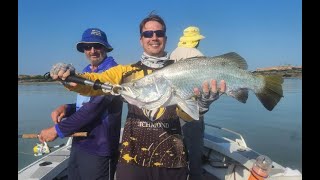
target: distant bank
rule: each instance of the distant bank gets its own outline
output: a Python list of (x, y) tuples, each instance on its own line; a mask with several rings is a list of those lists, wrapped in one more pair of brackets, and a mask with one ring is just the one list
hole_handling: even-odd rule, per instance
[[(285, 78), (301, 78), (302, 80), (302, 66), (276, 66), (272, 67), (262, 68), (258, 68), (254, 71), (251, 72), (255, 74), (268, 75), (280, 75), (284, 77)], [(55, 83), (56, 82), (50, 79), (49, 80), (45, 79), (43, 75), (18, 75), (18, 83), (22, 83), (39, 82), (51, 82)]]
[(251, 72), (255, 74), (270, 75), (280, 75), (286, 78), (298, 78), (302, 79), (302, 66), (273, 66), (275, 67), (259, 68), (258, 67), (255, 71)]

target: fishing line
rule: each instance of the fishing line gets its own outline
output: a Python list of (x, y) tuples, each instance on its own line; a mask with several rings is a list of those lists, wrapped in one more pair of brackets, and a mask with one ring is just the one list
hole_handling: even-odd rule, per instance
[(34, 154), (22, 152), (17, 152), (20, 154), (29, 155), (34, 156)]

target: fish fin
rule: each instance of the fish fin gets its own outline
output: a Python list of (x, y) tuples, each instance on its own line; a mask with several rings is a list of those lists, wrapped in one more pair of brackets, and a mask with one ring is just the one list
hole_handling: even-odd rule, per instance
[(270, 111), (274, 110), (273, 109), (283, 96), (283, 91), (282, 86), (283, 80), (282, 76), (275, 75), (269, 76), (256, 75), (264, 78), (265, 84), (265, 86), (260, 91), (255, 93), (257, 97), (263, 105), (264, 107)]
[(247, 70), (248, 66), (247, 63), (244, 58), (243, 58), (238, 54), (234, 52), (230, 52), (225, 54), (213, 57), (215, 60), (215, 62), (221, 62), (221, 64), (232, 65), (237, 67), (241, 69)]
[(198, 102), (192, 99), (183, 100), (183, 99), (176, 96), (176, 101), (178, 106), (186, 113), (195, 120), (199, 120), (199, 107)]
[(246, 103), (246, 102), (248, 98), (248, 89), (242, 88), (243, 89), (239, 89), (235, 91), (236, 90), (230, 91), (228, 91), (227, 94), (232, 97), (236, 99), (237, 100), (242, 103)]

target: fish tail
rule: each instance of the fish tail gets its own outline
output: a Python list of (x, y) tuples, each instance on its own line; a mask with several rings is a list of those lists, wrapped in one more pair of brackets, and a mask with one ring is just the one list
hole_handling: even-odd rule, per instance
[(263, 78), (265, 82), (265, 86), (258, 92), (255, 93), (258, 98), (265, 108), (269, 110), (270, 111), (274, 110), (273, 109), (283, 96), (283, 91), (282, 86), (283, 80), (282, 76), (276, 75), (270, 75), (266, 76), (260, 75), (256, 75)]

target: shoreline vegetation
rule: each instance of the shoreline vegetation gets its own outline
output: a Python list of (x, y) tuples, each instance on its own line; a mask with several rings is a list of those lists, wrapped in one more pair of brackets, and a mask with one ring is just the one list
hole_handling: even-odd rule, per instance
[[(254, 71), (250, 71), (254, 74), (265, 75), (280, 75), (285, 78), (297, 78), (302, 79), (302, 66), (294, 66), (289, 65), (285, 66), (276, 66), (264, 68), (258, 68)], [(58, 81), (54, 81), (51, 79), (44, 79), (46, 78), (42, 75), (18, 75), (18, 84), (27, 83), (58, 83)]]

